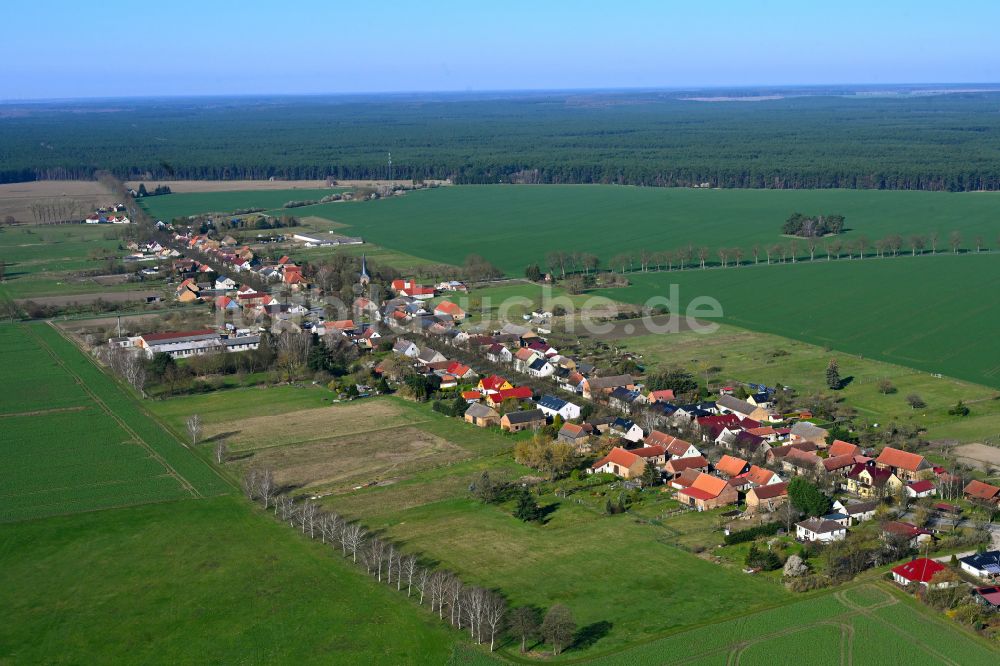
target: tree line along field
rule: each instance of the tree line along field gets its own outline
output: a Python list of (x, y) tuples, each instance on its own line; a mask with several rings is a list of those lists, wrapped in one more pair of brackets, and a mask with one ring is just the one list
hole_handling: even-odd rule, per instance
[(394, 178), (451, 178), (458, 183), (614, 183), (685, 186), (707, 183), (717, 187), (976, 190), (1000, 188), (997, 92), (925, 95), (903, 88), (883, 87), (889, 95), (867, 95), (865, 90), (834, 88), (710, 91), (720, 97), (771, 96), (751, 104), (697, 101), (706, 91), (488, 93), (375, 96), (218, 98), (55, 102), (7, 105), (0, 123), (0, 144), (6, 148), (0, 182), (91, 177), (97, 169), (107, 169), (124, 179), (326, 179), (389, 179), (386, 152), (394, 153)]
[(230, 492), (229, 484), (147, 415), (139, 404), (53, 327), (42, 324), (0, 325), (0, 377), (8, 386), (22, 386), (3, 402), (2, 415), (3, 440), (0, 449), (5, 474), (0, 479), (0, 522), (168, 500), (203, 497)]
[(1000, 257), (993, 254), (974, 256), (901, 257), (885, 259), (802, 262), (798, 264), (629, 275), (631, 286), (597, 292), (624, 302), (643, 303), (655, 296), (667, 296), (670, 284), (679, 287), (681, 313), (692, 299), (702, 296), (714, 297), (722, 305), (723, 321), (746, 328), (800, 340), (833, 349), (1000, 389), (1000, 370), (992, 337), (986, 333), (1000, 327), (1000, 306), (986, 295), (1000, 287)]
[[(297, 215), (322, 217), (348, 226), (341, 232), (433, 261), (459, 265), (470, 254), (480, 254), (511, 276), (522, 276), (528, 263), (537, 262), (544, 268), (549, 251), (594, 253), (605, 268), (615, 255), (630, 254), (638, 259), (639, 251), (672, 252), (689, 246), (709, 248), (708, 262), (718, 263), (717, 248), (742, 248), (744, 262), (753, 261), (752, 246), (765, 247), (780, 243), (789, 246), (791, 238), (781, 236), (781, 227), (790, 214), (845, 214), (847, 231), (836, 239), (846, 243), (864, 236), (873, 242), (894, 233), (902, 236), (940, 234), (937, 252), (947, 252), (950, 232), (959, 231), (964, 249), (974, 248), (975, 237), (982, 236), (985, 248), (996, 248), (998, 232), (995, 221), (1000, 194), (978, 193), (887, 192), (848, 190), (710, 190), (605, 186), (463, 186), (411, 192), (402, 197), (364, 202), (325, 204), (295, 209)], [(799, 256), (809, 257), (804, 240), (798, 238)]]

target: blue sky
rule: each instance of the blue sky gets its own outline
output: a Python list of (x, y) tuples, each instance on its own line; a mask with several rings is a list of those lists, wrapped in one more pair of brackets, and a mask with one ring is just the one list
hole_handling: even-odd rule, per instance
[(553, 0), (382, 2), (217, 0), (149, 2), (12, 1), (4, 3), (0, 49), (0, 99), (209, 94), (308, 93), (483, 90), (923, 82), (1000, 82), (1000, 48), (995, 33), (1000, 17), (1000, 2), (971, 0), (951, 6), (943, 2), (881, 0), (828, 2), (759, 0), (701, 2)]

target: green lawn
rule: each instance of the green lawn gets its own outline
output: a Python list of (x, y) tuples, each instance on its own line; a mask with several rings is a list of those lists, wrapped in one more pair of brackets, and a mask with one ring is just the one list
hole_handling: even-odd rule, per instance
[(207, 213), (228, 213), (236, 210), (249, 208), (280, 209), (279, 215), (286, 214), (298, 217), (306, 214), (306, 208), (282, 209), (283, 204), (290, 201), (317, 200), (334, 193), (343, 192), (344, 188), (318, 188), (313, 189), (261, 190), (229, 191), (193, 193), (177, 193), (140, 199), (140, 203), (152, 217), (168, 221), (175, 218)]
[[(547, 494), (539, 502), (544, 506), (555, 505), (546, 525), (526, 524), (511, 516), (509, 507), (488, 506), (467, 498), (464, 487), (475, 475), (474, 470), (450, 470), (449, 494), (433, 492), (440, 481), (425, 476), (422, 483), (344, 498), (330, 498), (330, 506), (363, 519), (368, 525), (459, 574), (469, 582), (501, 589), (514, 605), (531, 604), (546, 607), (562, 602), (571, 608), (581, 628), (610, 624), (594, 644), (574, 651), (575, 658), (617, 649), (679, 627), (725, 617), (734, 607), (747, 610), (788, 600), (791, 596), (779, 586), (767, 581), (747, 577), (738, 571), (721, 567), (670, 545), (668, 532), (637, 522), (629, 515), (605, 517), (585, 506)], [(703, 603), (707, 589), (716, 603)]]
[(236, 497), (143, 506), (0, 526), (0, 569), (4, 572), (0, 595), (6, 621), (0, 624), (0, 663), (266, 664), (338, 663), (345, 664), (444, 664), (460, 635), (391, 589), (376, 584), (325, 546), (311, 542)]
[[(494, 185), (439, 188), (372, 202), (326, 204), (297, 209), (299, 215), (315, 215), (348, 225), (342, 233), (361, 235), (375, 243), (435, 261), (460, 265), (468, 254), (480, 254), (512, 275), (522, 275), (528, 262), (542, 262), (550, 249), (596, 253), (605, 261), (618, 253), (676, 250), (690, 244), (709, 247), (742, 247), (748, 259), (753, 244), (789, 243), (781, 234), (781, 224), (796, 210), (807, 214), (838, 213), (846, 216), (848, 230), (842, 241), (863, 235), (873, 240), (895, 233), (903, 235), (940, 233), (939, 250), (946, 247), (949, 234), (957, 229), (963, 236), (963, 247), (973, 247), (974, 237), (982, 234), (987, 247), (994, 247), (997, 237), (995, 222), (999, 194), (856, 190), (711, 190), (563, 185), (498, 186)], [(711, 261), (718, 261), (713, 250)]]
[[(1000, 388), (1000, 367), (990, 331), (1000, 328), (1000, 305), (987, 295), (1000, 288), (1000, 254), (885, 259), (802, 262), (796, 265), (760, 266), (734, 269), (630, 274), (631, 287), (596, 292), (622, 301), (641, 304), (656, 296), (667, 296), (670, 285), (678, 285), (680, 297), (679, 311), (684, 312), (693, 298), (712, 297), (721, 304), (725, 322), (830, 348), (837, 352), (858, 355)], [(795, 384), (795, 377), (783, 381)]]

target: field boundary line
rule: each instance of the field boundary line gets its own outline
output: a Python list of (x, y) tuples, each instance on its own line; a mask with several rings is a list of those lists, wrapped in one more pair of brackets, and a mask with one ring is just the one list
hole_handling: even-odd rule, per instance
[[(182, 476), (121, 418), (110, 409), (106, 403), (94, 393), (78, 375), (66, 365), (63, 359), (28, 325), (29, 333), (43, 349), (49, 353), (56, 361), (83, 389), (119, 426), (147, 451), (150, 456), (155, 460), (172, 476), (177, 479), (181, 486), (194, 497), (201, 498), (201, 494), (187, 479)], [(51, 322), (47, 322), (57, 333), (62, 335)]]
[(84, 411), (90, 407), (85, 405), (81, 406), (60, 408), (56, 408), (45, 410), (40, 410), (25, 412), (0, 414), (0, 419), (16, 417), (27, 417), (47, 415), (61, 413)]

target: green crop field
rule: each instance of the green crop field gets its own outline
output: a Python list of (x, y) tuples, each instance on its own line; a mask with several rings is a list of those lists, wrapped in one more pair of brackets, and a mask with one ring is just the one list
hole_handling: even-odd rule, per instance
[(444, 664), (462, 634), (448, 629), (431, 615), (386, 586), (379, 586), (326, 547), (311, 542), (235, 497), (223, 497), (194, 502), (175, 502), (0, 525), (0, 570), (4, 571), (0, 595), (6, 621), (0, 623), (0, 663), (263, 664), (339, 663), (344, 664)]
[(0, 445), (0, 460), (6, 473), (0, 477), (0, 522), (165, 500), (198, 497), (229, 492), (229, 486), (209, 467), (148, 416), (137, 402), (51, 326), (33, 325), (0, 325), (0, 378), (7, 386), (23, 386), (4, 401), (0, 423), (4, 436)]
[(628, 275), (632, 286), (598, 293), (626, 302), (644, 303), (653, 296), (666, 296), (671, 283), (679, 286), (681, 313), (692, 299), (703, 296), (716, 298), (723, 307), (723, 321), (745, 328), (772, 333), (840, 351), (903, 365), (930, 373), (938, 373), (993, 387), (1000, 387), (1000, 367), (991, 335), (984, 333), (1000, 327), (1000, 306), (988, 295), (1000, 288), (1000, 255), (955, 256), (804, 262), (783, 265)]
[(808, 664), (894, 664), (912, 661), (916, 663), (995, 664), (996, 654), (982, 642), (887, 587), (865, 585), (880, 600), (871, 605), (855, 603), (847, 592), (826, 593), (777, 608), (686, 631), (627, 650), (587, 662), (596, 666), (690, 663), (723, 665), (729, 663), (772, 664), (777, 655), (787, 655)]
[[(845, 215), (848, 229), (842, 240), (866, 236), (873, 241), (891, 234), (940, 233), (939, 252), (946, 247), (950, 232), (960, 231), (964, 248), (974, 247), (974, 238), (982, 234), (986, 248), (995, 246), (997, 238), (996, 220), (1000, 194), (838, 190), (710, 190), (600, 186), (467, 186), (412, 192), (403, 197), (371, 202), (324, 204), (296, 209), (296, 214), (323, 217), (349, 226), (342, 233), (362, 236), (379, 245), (435, 261), (459, 265), (468, 254), (480, 254), (511, 275), (522, 275), (526, 265), (533, 261), (543, 262), (548, 250), (591, 252), (605, 261), (620, 253), (673, 251), (688, 245), (744, 249), (744, 260), (751, 258), (751, 246), (790, 242), (780, 234), (783, 222), (795, 210), (807, 214), (836, 213)], [(805, 253), (804, 243), (799, 240), (800, 253)], [(719, 261), (713, 251), (711, 261)]]
[[(315, 189), (259, 190), (188, 193), (178, 193), (144, 198), (140, 200), (141, 204), (152, 217), (168, 221), (180, 217), (185, 217), (205, 213), (228, 213), (236, 210), (249, 208), (280, 209), (287, 201), (318, 200), (328, 195), (344, 191), (344, 188), (321, 188)], [(305, 215), (306, 208), (289, 208), (277, 213), (296, 216)]]

